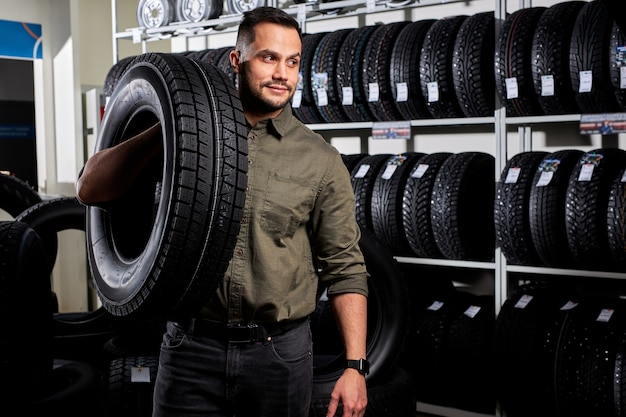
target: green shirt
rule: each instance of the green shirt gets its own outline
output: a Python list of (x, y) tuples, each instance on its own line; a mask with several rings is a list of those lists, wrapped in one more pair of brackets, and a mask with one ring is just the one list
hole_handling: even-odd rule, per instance
[[(291, 107), (287, 106), (278, 117), (259, 122), (248, 134), (248, 182), (243, 216), (234, 252), (224, 279), (203, 315), (220, 321), (265, 323), (302, 318), (312, 313), (316, 309), (318, 280), (328, 283), (328, 295), (350, 292), (367, 295), (367, 274), (363, 256), (359, 248), (360, 231), (355, 218), (355, 199), (349, 174), (339, 152), (316, 133), (312, 131), (293, 116)], [(314, 265), (311, 243), (315, 252), (318, 271)], [(309, 221), (312, 232), (311, 240), (306, 226)]]

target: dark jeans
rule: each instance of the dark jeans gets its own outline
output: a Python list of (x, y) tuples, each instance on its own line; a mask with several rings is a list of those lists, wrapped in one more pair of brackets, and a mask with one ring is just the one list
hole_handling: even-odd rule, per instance
[(159, 366), (154, 389), (154, 417), (176, 416), (235, 417), (307, 417), (309, 413), (313, 373), (312, 358), (312, 340), (309, 320), (283, 334), (271, 337), (269, 341), (253, 343), (228, 343), (207, 337), (190, 335), (173, 323), (168, 322), (161, 348)]

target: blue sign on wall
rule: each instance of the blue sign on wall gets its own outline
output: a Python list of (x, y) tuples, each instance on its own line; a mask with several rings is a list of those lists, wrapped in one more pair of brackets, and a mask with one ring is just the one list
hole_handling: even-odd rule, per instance
[(28, 58), (33, 59), (37, 58), (42, 59), (41, 36), (41, 25), (32, 23), (10, 21), (0, 19), (0, 38), (4, 40), (0, 44), (0, 56)]

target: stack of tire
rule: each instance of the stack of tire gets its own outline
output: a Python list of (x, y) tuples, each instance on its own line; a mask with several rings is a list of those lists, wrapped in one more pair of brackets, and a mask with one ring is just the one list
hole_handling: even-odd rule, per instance
[(620, 85), (619, 67), (616, 63), (616, 46), (624, 45), (624, 36), (601, 0), (591, 2), (573, 1), (559, 3), (549, 7), (533, 7), (521, 9), (508, 15), (496, 34), (493, 12), (484, 12), (469, 16), (461, 15), (407, 22), (398, 22), (306, 35), (303, 48), (301, 101), (294, 102), (294, 111), (304, 123), (329, 123), (474, 117), (493, 116), (496, 95), (504, 105), (509, 116), (581, 113), (617, 112), (626, 110), (626, 95)]
[[(493, 12), (483, 12), (468, 16), (460, 15), (406, 22), (398, 22), (325, 32), (304, 34), (301, 66), (302, 82), (293, 104), (294, 112), (305, 124), (477, 117), (494, 116), (496, 95), (506, 109), (507, 116), (524, 116), (587, 113), (619, 112), (626, 110), (626, 94), (620, 83), (620, 69), (617, 58), (617, 47), (626, 43), (625, 36), (612, 18), (602, 0), (588, 2), (576, 0), (559, 3), (549, 7), (529, 7), (510, 13), (496, 33)], [(222, 48), (188, 52), (200, 58), (204, 54), (209, 62), (221, 58), (219, 67), (228, 73), (232, 71)]]
[(493, 259), (495, 248), (495, 237), (493, 213), (495, 160), (492, 155), (481, 152), (468, 152), (454, 153), (440, 152), (429, 154), (409, 152), (398, 155), (385, 154), (367, 155), (344, 155), (355, 195), (355, 206), (357, 221), (362, 228), (371, 231), (378, 241), (394, 255), (442, 259), (487, 261)]
[(575, 277), (569, 277), (566, 281), (558, 283), (545, 281), (522, 285), (513, 292), (503, 305), (496, 321), (494, 343), (496, 393), (502, 411), (511, 417), (538, 416), (580, 417), (593, 415), (612, 417), (622, 416), (626, 405), (623, 380), (625, 347), (624, 332), (626, 325), (626, 304), (615, 288), (600, 292), (596, 284), (593, 289), (571, 284)]
[(496, 235), (498, 243), (508, 262), (512, 264), (584, 269), (603, 271), (624, 271), (626, 254), (624, 240), (624, 218), (626, 211), (623, 199), (624, 192), (624, 173), (626, 169), (626, 151), (615, 148), (599, 148), (586, 152), (570, 149), (561, 150), (550, 153), (534, 151), (517, 154), (508, 161), (497, 184), (494, 213)]
[(56, 240), (47, 244), (41, 236), (46, 231), (36, 230), (20, 216), (31, 208), (47, 202), (25, 182), (14, 176), (0, 174), (0, 208), (14, 219), (0, 221), (0, 319), (3, 330), (0, 340), (0, 373), (8, 382), (0, 395), (3, 410), (9, 413), (17, 409), (26, 414), (60, 413), (69, 416), (83, 416), (86, 409), (99, 401), (99, 377), (96, 367), (86, 361), (62, 358), (55, 350), (55, 317), (58, 306), (56, 298), (51, 286), (52, 252)]

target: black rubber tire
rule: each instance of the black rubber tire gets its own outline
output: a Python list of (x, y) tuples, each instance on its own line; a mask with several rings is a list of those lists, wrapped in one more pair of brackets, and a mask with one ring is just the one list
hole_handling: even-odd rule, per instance
[[(569, 69), (569, 59), (570, 41), (577, 16), (585, 2), (581, 1), (567, 1), (548, 7), (540, 17), (536, 26), (531, 48), (531, 68), (535, 93), (543, 113), (548, 115), (578, 113), (579, 111), (571, 86), (571, 81)], [(552, 76), (553, 84), (553, 94), (542, 94), (542, 80), (543, 76)]]
[(616, 417), (616, 389), (621, 384), (616, 378), (615, 371), (618, 349), (623, 348), (624, 327), (626, 323), (626, 301), (614, 295), (600, 295), (596, 293), (588, 293), (580, 298), (578, 306), (568, 311), (560, 337), (555, 368), (555, 389), (559, 415), (576, 417), (597, 416)]
[(312, 64), (317, 48), (319, 44), (329, 32), (320, 32), (322, 33), (304, 34), (302, 41), (302, 55), (300, 65), (302, 76), (302, 97), (299, 107), (293, 107), (293, 112), (296, 117), (304, 123), (318, 123), (325, 122), (318, 109), (313, 93), (312, 76)]
[[(388, 250), (381, 246), (369, 232), (362, 230), (362, 236), (359, 243), (365, 259), (365, 263), (369, 273), (368, 324), (366, 353), (371, 365), (370, 372), (366, 378), (368, 384), (376, 384), (388, 377), (389, 373), (394, 369), (398, 358), (401, 353), (408, 330), (409, 320), (409, 301), (406, 283), (397, 263)], [(334, 383), (341, 375), (345, 369), (345, 352), (340, 339), (333, 343), (324, 342), (332, 346), (341, 347), (339, 351), (316, 355), (314, 347), (314, 398), (316, 389), (326, 393), (326, 388)], [(330, 336), (338, 336), (337, 332), (333, 331)], [(319, 338), (327, 336), (321, 334)]]
[(0, 210), (4, 211), (14, 218), (29, 207), (42, 201), (40, 194), (35, 190), (29, 184), (17, 177), (0, 173)]
[[(422, 45), (420, 61), (420, 80), (421, 90), (432, 117), (437, 118), (464, 117), (455, 93), (452, 67), (454, 45), (458, 31), (463, 23), (468, 17), (464, 15), (458, 15), (439, 19), (432, 24), (429, 29)], [(438, 92), (437, 100), (429, 101), (429, 83), (436, 83)]]
[(364, 91), (362, 91), (362, 72), (365, 48), (371, 36), (380, 25), (371, 25), (354, 29), (346, 38), (341, 47), (337, 59), (337, 87), (342, 104), (345, 98), (343, 91), (343, 87), (351, 89), (354, 103), (344, 106), (344, 110), (349, 119), (345, 122), (354, 122), (373, 121), (374, 117), (369, 111), (367, 104), (367, 98)]
[(10, 410), (22, 409), (21, 405), (45, 391), (47, 382), (52, 370), (53, 363), (52, 350), (52, 312), (50, 306), (51, 283), (44, 259), (45, 254), (42, 242), (36, 232), (25, 223), (16, 221), (0, 221), (0, 324), (2, 328), (0, 335), (0, 373), (6, 382), (0, 393), (0, 402), (3, 406), (8, 405)]
[(626, 45), (626, 32), (620, 29), (619, 25), (615, 21), (612, 28), (609, 46), (609, 57), (611, 81), (615, 94), (615, 96), (621, 111), (626, 111), (626, 89), (621, 88), (621, 65), (618, 65), (618, 59), (617, 48)]
[[(427, 119), (432, 117), (421, 90), (419, 67), (422, 46), (428, 30), (436, 19), (425, 19), (407, 24), (399, 34), (392, 48), (390, 73), (389, 77), (396, 109), (405, 120)], [(397, 86), (402, 83), (407, 84), (408, 96), (406, 101), (398, 101), (398, 90)]]
[(43, 242), (49, 264), (49, 271), (51, 272), (56, 262), (58, 246), (58, 232), (70, 229), (85, 231), (86, 227), (86, 207), (80, 203), (76, 197), (55, 197), (57, 198), (48, 199), (34, 205), (20, 213), (15, 219), (26, 223), (37, 232)]
[(495, 45), (495, 18), (493, 12), (481, 12), (468, 17), (461, 25), (457, 33), (453, 47), (452, 72), (453, 86), (458, 103), (465, 117), (482, 117), (493, 116), (495, 105), (494, 59)]
[(119, 79), (132, 61), (136, 56), (129, 56), (118, 60), (115, 64), (113, 64), (107, 73), (104, 82), (103, 93), (106, 97), (110, 97), (116, 86)]
[(385, 162), (393, 155), (389, 154), (374, 154), (364, 158), (351, 170), (351, 179), (353, 190), (355, 194), (355, 214), (357, 223), (360, 227), (373, 233), (374, 231), (372, 222), (371, 207), (372, 195), (374, 184), (379, 172), (383, 167)]
[[(493, 356), (493, 331), (495, 326), (494, 297), (490, 295), (478, 295), (459, 291), (459, 296), (456, 300), (456, 312), (451, 319), (445, 343), (442, 348), (443, 361), (441, 371), (446, 377), (444, 388), (447, 397), (448, 405), (454, 408), (487, 414), (494, 413), (496, 407)], [(472, 384), (466, 384), (471, 378)]]
[[(612, 27), (612, 19), (608, 9), (602, 1), (590, 1), (583, 6), (578, 14), (573, 30), (570, 45), (569, 62), (571, 85), (578, 107), (582, 113), (593, 113), (616, 112), (620, 111), (620, 107), (615, 96), (611, 79), (609, 46)], [(580, 92), (581, 77), (580, 71), (591, 71), (591, 91)]]
[[(496, 89), (500, 100), (505, 106), (507, 116), (527, 116), (543, 114), (534, 89), (530, 56), (534, 33), (538, 22), (546, 7), (530, 7), (520, 9), (508, 15), (503, 23), (496, 41), (494, 62)], [(517, 86), (517, 96), (510, 98), (510, 90), (507, 85), (508, 79), (515, 79)]]
[(21, 412), (25, 415), (61, 415), (65, 417), (83, 417), (87, 410), (93, 410), (87, 413), (94, 414), (94, 409), (99, 409), (99, 392), (100, 376), (98, 370), (88, 363), (77, 361), (71, 361), (60, 359), (54, 359), (53, 369), (44, 392), (37, 397), (32, 398), (30, 403), (20, 407)]
[(494, 207), (494, 220), (496, 239), (508, 263), (522, 265), (540, 265), (541, 261), (533, 245), (530, 227), (528, 207), (533, 178), (540, 164), (548, 153), (541, 151), (530, 151), (516, 154), (506, 164), (496, 185), (496, 193)]
[[(570, 177), (565, 202), (565, 224), (568, 243), (577, 265), (582, 268), (592, 270), (615, 270), (609, 246), (607, 215), (608, 203), (612, 182), (618, 173), (626, 164), (626, 151), (621, 149), (600, 148), (584, 153), (580, 158)], [(591, 167), (592, 171), (590, 174), (587, 167)]]
[(617, 270), (626, 271), (626, 184), (623, 180), (626, 168), (621, 168), (611, 182), (607, 210), (607, 226), (608, 242), (609, 248), (613, 262)]
[(151, 417), (153, 408), (153, 399), (154, 387), (158, 366), (158, 355), (156, 356), (131, 356), (113, 359), (110, 363), (107, 371), (104, 376), (103, 387), (103, 404), (104, 408), (103, 417)]
[[(341, 88), (337, 83), (337, 73), (340, 69), (337, 64), (338, 54), (345, 40), (353, 29), (340, 29), (328, 33), (322, 38), (317, 47), (313, 58), (311, 72), (311, 81), (313, 85), (313, 96), (319, 112), (323, 119), (329, 123), (340, 123), (346, 121), (348, 118), (341, 104), (339, 91)], [(325, 90), (326, 96), (326, 105), (320, 105), (320, 98), (322, 98), (318, 92), (318, 88)], [(326, 84), (323, 83), (323, 75), (326, 75)]]
[[(395, 22), (384, 24), (373, 33), (366, 47), (363, 59), (362, 86), (363, 91), (367, 92), (367, 99), (366, 103), (370, 112), (376, 121), (386, 121), (401, 120), (402, 116), (397, 110), (394, 103), (394, 96), (393, 92), (397, 86), (390, 84), (390, 72), (391, 58), (393, 47), (398, 36), (402, 29), (409, 23), (405, 21)], [(378, 91), (378, 97), (376, 100), (370, 99), (371, 94), (369, 86), (373, 84), (377, 85)]]
[(446, 159), (436, 175), (431, 204), (432, 224), (433, 234), (438, 248), (446, 259), (459, 260), (473, 260), (484, 261), (493, 259), (495, 248), (495, 236), (493, 210), (495, 191), (494, 173), (495, 169), (495, 158), (490, 154), (479, 152), (461, 152), (450, 156)]
[(574, 167), (583, 152), (579, 150), (560, 150), (549, 154), (548, 154), (540, 164), (535, 174), (529, 200), (529, 218), (532, 241), (539, 257), (545, 266), (556, 267), (571, 267), (575, 262), (568, 243), (565, 225), (565, 202), (569, 178)]
[(114, 316), (149, 314), (171, 314), (186, 315), (194, 312), (212, 296), (231, 258), (242, 215), (247, 181), (247, 130), (242, 108), (234, 87), (225, 74), (213, 66), (178, 54), (148, 53), (137, 57), (121, 78), (106, 107), (96, 151), (116, 145), (159, 121), (162, 128), (163, 152), (133, 185), (127, 196), (105, 208), (90, 206), (87, 213), (87, 249), (90, 268), (103, 306)]
[(415, 164), (410, 174), (405, 181), (402, 192), (402, 225), (409, 246), (414, 256), (426, 258), (444, 258), (436, 244), (432, 229), (431, 216), (431, 198), (437, 173), (444, 162), (453, 153), (445, 152), (438, 152), (425, 155)]
[(373, 184), (370, 210), (374, 235), (380, 244), (388, 248), (393, 255), (410, 255), (412, 251), (402, 224), (404, 187), (406, 182), (414, 167), (425, 154), (414, 152), (407, 152), (398, 155), (390, 156), (381, 168)]
[(361, 153), (357, 154), (342, 154), (342, 159), (348, 171), (351, 172), (365, 157), (370, 156), (366, 153)]
[(524, 417), (528, 416), (549, 417), (558, 415), (555, 393), (554, 378), (554, 370), (560, 332), (569, 307), (576, 305), (579, 295), (569, 282), (563, 286), (536, 282), (521, 286), (512, 292), (502, 306), (496, 320), (494, 335), (494, 363), (495, 373), (494, 378), (496, 395), (501, 408), (509, 417)]

